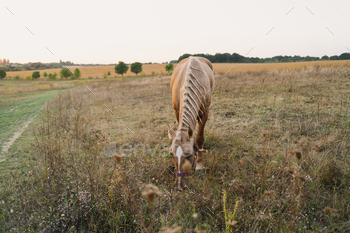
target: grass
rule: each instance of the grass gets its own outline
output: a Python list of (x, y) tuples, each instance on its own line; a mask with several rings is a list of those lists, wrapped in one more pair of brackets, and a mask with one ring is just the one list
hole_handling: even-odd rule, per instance
[[(168, 156), (169, 142), (166, 125), (175, 121), (170, 94), (170, 77), (155, 77), (126, 81), (91, 82), (86, 84), (95, 94), (86, 89), (78, 88), (62, 93), (49, 102), (41, 115), (41, 119), (34, 123), (20, 152), (26, 154), (26, 159), (5, 180), (1, 179), (3, 189), (0, 190), (0, 224), (5, 232), (30, 231), (50, 231), (66, 232), (97, 231), (140, 232), (145, 228), (150, 232), (157, 232), (163, 228), (179, 224), (184, 232), (192, 232), (196, 228), (211, 232), (226, 232), (225, 219), (237, 221), (231, 231), (236, 232), (348, 232), (350, 217), (349, 175), (350, 171), (349, 109), (350, 101), (350, 67), (344, 63), (343, 66), (312, 66), (295, 70), (282, 69), (273, 71), (239, 72), (227, 76), (217, 74), (209, 119), (206, 127), (204, 148), (208, 150), (204, 157), (207, 173), (202, 176), (192, 175), (188, 192), (175, 192), (173, 174), (167, 169), (173, 164)], [(102, 149), (112, 142), (130, 152), (130, 156), (122, 159), (119, 167), (112, 158), (101, 154)], [(150, 204), (141, 194), (149, 183), (157, 186), (162, 193)], [(146, 149), (142, 154), (142, 144)]]

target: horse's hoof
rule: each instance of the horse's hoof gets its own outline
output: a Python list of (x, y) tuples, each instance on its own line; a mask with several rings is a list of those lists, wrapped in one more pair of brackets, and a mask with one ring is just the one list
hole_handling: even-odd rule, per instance
[(196, 175), (204, 175), (205, 173), (205, 169), (204, 168), (196, 170)]

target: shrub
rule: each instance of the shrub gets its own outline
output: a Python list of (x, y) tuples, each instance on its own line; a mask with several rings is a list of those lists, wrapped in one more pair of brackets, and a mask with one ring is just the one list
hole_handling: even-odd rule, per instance
[(93, 79), (93, 77), (92, 76), (88, 76), (88, 79)]
[(40, 72), (38, 71), (36, 71), (32, 73), (33, 80), (34, 79), (38, 79), (40, 76)]
[(77, 79), (81, 77), (81, 72), (77, 67), (74, 71), (74, 78)]
[(22, 78), (18, 75), (17, 75), (13, 78), (16, 79), (20, 79)]
[(29, 80), (33, 79), (31, 75), (25, 75), (25, 79)]
[(2, 69), (0, 69), (0, 79), (4, 79), (6, 76), (6, 71)]
[(171, 63), (170, 63), (165, 66), (165, 70), (170, 74), (172, 74), (172, 73), (174, 69), (174, 65)]

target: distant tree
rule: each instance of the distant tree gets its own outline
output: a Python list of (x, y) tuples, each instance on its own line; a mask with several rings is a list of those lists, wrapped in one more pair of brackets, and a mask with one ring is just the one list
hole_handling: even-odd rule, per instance
[(323, 55), (321, 59), (324, 60), (329, 60), (329, 57), (326, 55), (324, 55), (324, 57)]
[(139, 62), (135, 62), (131, 64), (131, 72), (136, 73), (134, 74), (138, 75), (138, 73), (142, 72), (142, 64)]
[(109, 70), (107, 74), (109, 77), (111, 74)]
[(174, 65), (171, 63), (170, 63), (165, 66), (165, 70), (170, 74), (172, 74), (172, 73), (174, 69)]
[(4, 79), (6, 76), (6, 71), (2, 69), (0, 69), (0, 79)]
[(127, 72), (129, 68), (128, 65), (121, 61), (119, 61), (118, 65), (115, 66), (115, 73), (120, 74), (121, 74), (123, 78), (123, 75), (123, 74)]
[(72, 73), (68, 68), (64, 67), (60, 70), (60, 76), (63, 80), (63, 78), (67, 79), (67, 78), (72, 76), (73, 75)]
[(336, 55), (332, 56), (331, 55), (330, 60), (338, 60), (340, 58)]
[(43, 77), (47, 78), (48, 76), (48, 75), (45, 71), (43, 74)]
[(40, 72), (38, 71), (36, 71), (32, 73), (33, 80), (34, 79), (38, 79), (40, 76)]
[(74, 71), (74, 78), (78, 79), (79, 78), (81, 77), (81, 72), (77, 67)]
[(339, 60), (350, 60), (350, 53), (343, 53), (339, 56)]

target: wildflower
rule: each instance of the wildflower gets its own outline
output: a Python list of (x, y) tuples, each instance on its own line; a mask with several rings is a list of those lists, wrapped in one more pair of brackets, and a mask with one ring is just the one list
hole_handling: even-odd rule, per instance
[(153, 203), (154, 201), (155, 196), (157, 196), (161, 194), (161, 192), (156, 186), (152, 184), (147, 184), (149, 185), (146, 185), (145, 191), (142, 192), (142, 196), (146, 197), (149, 203)]
[(239, 222), (236, 221), (230, 221), (226, 222), (226, 225), (231, 227), (229, 228), (231, 228)]

